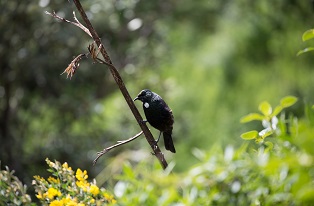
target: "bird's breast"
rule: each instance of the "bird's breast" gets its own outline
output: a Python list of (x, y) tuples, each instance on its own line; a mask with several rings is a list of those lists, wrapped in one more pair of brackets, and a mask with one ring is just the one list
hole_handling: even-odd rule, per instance
[(166, 104), (162, 104), (162, 102), (155, 102), (147, 103), (149, 102), (144, 102), (143, 105), (143, 107), (146, 118), (150, 125), (157, 129), (161, 131), (167, 131), (172, 130), (173, 120), (173, 118), (172, 113), (170, 109)]

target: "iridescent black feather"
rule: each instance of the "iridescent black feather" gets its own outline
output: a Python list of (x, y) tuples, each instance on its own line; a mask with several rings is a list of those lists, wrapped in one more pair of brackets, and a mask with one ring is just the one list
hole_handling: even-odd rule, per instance
[(143, 102), (143, 107), (146, 118), (150, 125), (159, 130), (163, 134), (165, 146), (166, 149), (169, 150), (174, 153), (176, 152), (173, 142), (172, 138), (172, 134), (174, 119), (172, 112), (172, 111), (162, 98), (157, 94), (147, 89), (143, 90), (142, 90), (134, 100), (139, 100)]

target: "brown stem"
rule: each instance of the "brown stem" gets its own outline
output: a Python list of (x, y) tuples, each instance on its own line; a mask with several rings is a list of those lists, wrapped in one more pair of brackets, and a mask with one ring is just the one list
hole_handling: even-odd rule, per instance
[(95, 165), (97, 161), (100, 157), (108, 152), (112, 149), (125, 144), (130, 142), (134, 140), (139, 137), (139, 136), (143, 134), (143, 131), (141, 131), (141, 132), (137, 134), (133, 137), (130, 138), (126, 140), (120, 141), (118, 141), (118, 143), (109, 147), (106, 148), (99, 152), (97, 152), (97, 156), (98, 155), (93, 162), (93, 165)]
[(51, 16), (64, 22), (73, 24), (74, 25), (80, 28), (91, 37), (92, 37), (89, 31), (84, 25), (79, 22), (75, 14), (75, 12), (73, 12), (73, 17), (75, 21), (76, 22), (70, 21), (64, 18), (57, 15), (55, 11), (52, 12), (54, 13), (51, 13), (47, 11), (45, 11), (46, 14)]
[(72, 2), (74, 2), (77, 8), (81, 15), (81, 16), (85, 23), (98, 47), (101, 48), (100, 51), (103, 57), (107, 63), (111, 64), (111, 66), (108, 66), (112, 75), (125, 99), (132, 112), (143, 132), (147, 140), (154, 152), (154, 153), (158, 159), (164, 169), (166, 168), (168, 164), (167, 163), (162, 152), (156, 143), (154, 138), (146, 125), (142, 123), (143, 118), (142, 118), (133, 101), (129, 94), (129, 93), (119, 73), (115, 67), (114, 67), (110, 58), (106, 51), (106, 50), (99, 37), (88, 18), (79, 0), (75, 0)]

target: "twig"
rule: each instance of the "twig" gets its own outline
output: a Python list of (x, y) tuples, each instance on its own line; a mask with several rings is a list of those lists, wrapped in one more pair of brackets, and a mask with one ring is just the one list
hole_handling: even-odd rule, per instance
[(96, 48), (95, 44), (93, 43), (88, 46), (88, 50), (91, 55), (92, 59), (96, 62), (103, 64), (106, 64), (108, 66), (113, 66), (112, 64), (108, 63), (103, 60), (99, 58), (98, 57), (100, 51), (102, 46), (102, 44), (98, 47), (98, 51)]
[(71, 21), (57, 15), (55, 11), (54, 11), (51, 13), (47, 11), (45, 11), (46, 14), (51, 16), (62, 21), (63, 22), (69, 23), (74, 25), (80, 28), (91, 37), (92, 37), (90, 32), (84, 25), (80, 23), (76, 16), (74, 10), (73, 13), (73, 17), (75, 21), (76, 22)]
[(103, 155), (110, 151), (112, 149), (125, 144), (130, 142), (134, 140), (139, 137), (139, 136), (143, 134), (143, 131), (141, 131), (141, 132), (130, 138), (126, 140), (121, 141), (117, 141), (118, 143), (109, 147), (106, 148), (99, 152), (97, 152), (97, 156), (93, 162), (93, 165), (95, 165), (99, 158)]
[(79, 62), (82, 58), (87, 56), (88, 52), (87, 54), (81, 54), (74, 58), (68, 66), (64, 71), (64, 72), (59, 75), (61, 75), (65, 73), (67, 73), (67, 78), (70, 77), (70, 80), (75, 73), (79, 67), (80, 63), (79, 65)]

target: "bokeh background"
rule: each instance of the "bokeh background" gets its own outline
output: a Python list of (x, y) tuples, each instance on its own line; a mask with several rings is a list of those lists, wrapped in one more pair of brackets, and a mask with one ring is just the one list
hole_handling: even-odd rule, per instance
[[(175, 119), (174, 132), (174, 139), (177, 152), (174, 156), (165, 150), (166, 160), (175, 162), (174, 171), (184, 171), (197, 161), (191, 152), (195, 148), (209, 150), (214, 144), (239, 146), (243, 141), (239, 135), (253, 127), (263, 127), (253, 124), (241, 125), (239, 119), (250, 112), (255, 111), (260, 101), (267, 100), (272, 104), (277, 104), (282, 97), (289, 95), (297, 96), (300, 101), (293, 109), (295, 114), (303, 115), (303, 102), (313, 103), (314, 61), (313, 54), (309, 53), (297, 57), (296, 52), (310, 45), (301, 41), (302, 32), (313, 27), (314, 14), (311, 1), (289, 0), (261, 0), (257, 1), (243, 0), (234, 1), (226, 0), (200, 0), (196, 1), (184, 0), (156, 1), (134, 0), (95, 0), (82, 3), (120, 73), (132, 97), (136, 96), (141, 89), (148, 88), (160, 94), (173, 110)], [(66, 162), (74, 168), (85, 168), (92, 179), (96, 177), (104, 183), (120, 170), (123, 163), (128, 160), (140, 161), (144, 158), (148, 161), (156, 161), (155, 157), (151, 155), (149, 146), (143, 137), (112, 151), (101, 158), (94, 168), (91, 164), (97, 152), (119, 140), (126, 139), (139, 132), (139, 128), (125, 101), (106, 66), (93, 63), (91, 59), (82, 60), (79, 70), (70, 81), (65, 75), (60, 75), (76, 55), (87, 52), (87, 45), (93, 42), (85, 33), (75, 26), (57, 21), (43, 12), (55, 10), (58, 14), (71, 20), (75, 6), (67, 1), (56, 0), (22, 1), (0, 0), (0, 153), (1, 167), (9, 166), (23, 182), (30, 184), (34, 175), (46, 176), (46, 167), (45, 158)], [(152, 128), (152, 133), (157, 138), (158, 132)], [(137, 106), (142, 113), (141, 105), (138, 101)], [(164, 151), (163, 141), (159, 144)]]

